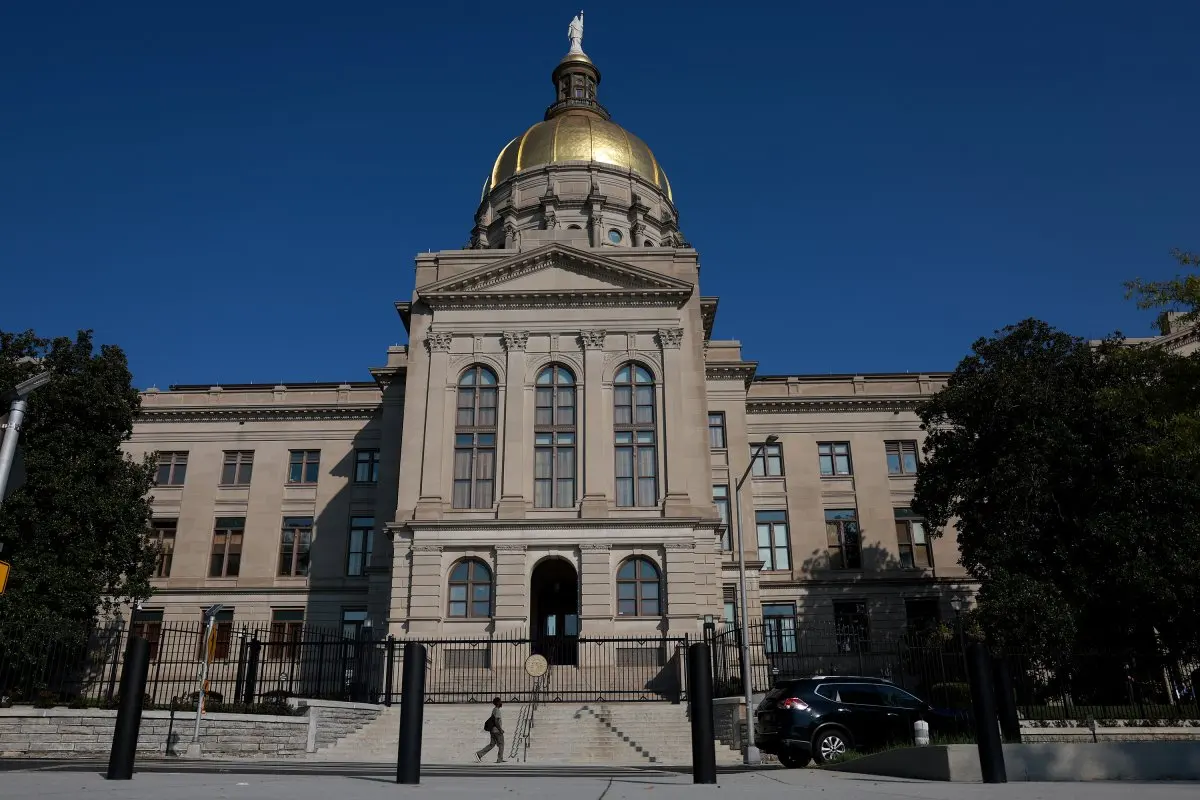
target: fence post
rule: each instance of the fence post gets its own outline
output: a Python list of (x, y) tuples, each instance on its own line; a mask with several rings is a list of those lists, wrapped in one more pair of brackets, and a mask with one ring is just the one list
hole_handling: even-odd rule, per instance
[(235, 670), (235, 685), (233, 694), (234, 702), (236, 702), (243, 697), (243, 685), (244, 687), (246, 653), (249, 645), (246, 627), (244, 623), (238, 635), (238, 653), (237, 662)]
[(1013, 682), (1009, 664), (1007, 658), (1002, 655), (993, 658), (992, 663), (995, 695), (997, 702), (997, 711), (1004, 742), (1018, 744), (1022, 742), (1019, 719), (1017, 712)]
[(244, 683), (244, 691), (243, 704), (252, 705), (255, 701), (260, 658), (261, 644), (256, 633), (249, 643), (249, 652)]
[(124, 668), (122, 672), (120, 706), (115, 725), (106, 778), (110, 780), (129, 780), (132, 776), (149, 666), (149, 642), (141, 637), (131, 637), (126, 654)]
[(401, 700), (401, 712), (397, 764), (397, 784), (420, 784), (420, 773), (426, 663), (427, 654), (424, 645), (410, 641), (405, 644)]
[(703, 642), (687, 646), (688, 674), (688, 698), (691, 724), (693, 780), (694, 784), (716, 784), (715, 738), (714, 734), (712, 677), (710, 669), (711, 655), (709, 646)]
[(967, 662), (976, 734), (983, 783), (1007, 783), (1003, 751), (997, 722), (996, 709), (989, 655), (986, 646), (980, 642), (972, 642), (967, 647)]
[(394, 663), (395, 647), (396, 641), (394, 635), (389, 633), (386, 643), (385, 687), (385, 707), (391, 707), (392, 703), (392, 698), (394, 674)]

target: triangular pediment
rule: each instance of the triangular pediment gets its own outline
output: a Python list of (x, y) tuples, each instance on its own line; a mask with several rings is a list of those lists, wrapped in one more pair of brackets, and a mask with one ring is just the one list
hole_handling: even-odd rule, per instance
[(530, 302), (538, 299), (564, 301), (572, 298), (616, 302), (623, 298), (639, 298), (644, 302), (655, 299), (664, 304), (680, 304), (690, 296), (694, 287), (690, 283), (554, 242), (539, 248), (472, 269), (460, 275), (437, 282), (419, 290), (418, 295), (434, 306), (455, 302), (518, 299)]

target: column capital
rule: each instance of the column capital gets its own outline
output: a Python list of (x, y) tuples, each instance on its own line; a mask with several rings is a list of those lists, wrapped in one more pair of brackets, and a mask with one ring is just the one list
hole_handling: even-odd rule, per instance
[(523, 553), (527, 551), (527, 545), (521, 544), (499, 544), (495, 546), (496, 551), (502, 553)]
[(606, 330), (602, 329), (589, 329), (580, 331), (580, 340), (582, 345), (585, 350), (602, 350), (605, 344)]
[(676, 349), (680, 348), (683, 335), (683, 328), (659, 328), (657, 334), (660, 346), (664, 349)]
[(420, 544), (412, 545), (412, 550), (416, 553), (441, 553), (443, 550), (443, 545)]
[(502, 334), (502, 342), (505, 350), (510, 352), (517, 351), (525, 351), (530, 333), (527, 329), (523, 331), (504, 331)]
[(426, 335), (425, 340), (426, 346), (430, 352), (450, 352), (453, 335), (450, 331), (439, 331), (429, 330)]
[(610, 543), (605, 542), (603, 543), (584, 543), (580, 544), (580, 549), (583, 551), (608, 551), (612, 548)]
[(666, 542), (664, 546), (667, 551), (692, 551), (696, 549), (696, 545), (694, 541), (685, 541), (681, 542)]

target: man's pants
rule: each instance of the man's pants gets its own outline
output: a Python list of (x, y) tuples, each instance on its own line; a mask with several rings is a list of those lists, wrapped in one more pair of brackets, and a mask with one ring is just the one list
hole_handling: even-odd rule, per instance
[(489, 745), (476, 753), (480, 759), (494, 748), (497, 748), (497, 761), (504, 761), (504, 736), (503, 732), (497, 731), (491, 731), (490, 734), (491, 739)]

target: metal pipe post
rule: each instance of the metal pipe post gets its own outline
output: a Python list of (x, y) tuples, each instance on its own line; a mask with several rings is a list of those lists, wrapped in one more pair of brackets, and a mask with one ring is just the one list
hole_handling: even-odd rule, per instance
[(215, 621), (215, 616), (209, 616), (205, 630), (202, 648), (202, 664), (199, 674), (199, 687), (196, 708), (196, 714), (192, 742), (198, 744), (200, 735), (202, 715), (207, 687), (210, 642)]
[(688, 646), (688, 696), (691, 726), (692, 750), (693, 784), (716, 784), (716, 770), (713, 707), (713, 693), (710, 650), (708, 644), (699, 643)]
[(3, 502), (9, 477), (15, 457), (21, 425), (28, 403), (23, 399), (17, 399), (12, 401), (7, 422), (0, 445), (0, 503)]
[(406, 642), (404, 649), (404, 659), (401, 696), (401, 714), (399, 736), (396, 783), (416, 785), (420, 783), (420, 773), (426, 662), (427, 654), (424, 646), (415, 642)]
[(992, 661), (994, 689), (1000, 726), (1005, 743), (1020, 744), (1022, 740), (1012, 677), (1008, 660), (1003, 656), (996, 656)]
[(149, 642), (143, 637), (131, 637), (126, 651), (120, 686), (120, 704), (116, 721), (106, 778), (110, 780), (129, 780), (132, 776), (149, 666)]
[(1003, 751), (997, 719), (990, 660), (986, 646), (979, 642), (971, 642), (967, 648), (967, 665), (982, 778), (984, 783), (1007, 783)]
[(392, 703), (392, 694), (394, 686), (394, 666), (395, 648), (396, 640), (393, 634), (389, 634), (386, 643), (386, 656), (385, 679), (384, 702), (385, 706), (391, 707)]
[(740, 493), (742, 485), (750, 474), (756, 459), (761, 457), (765, 458), (766, 442), (752, 454), (749, 466), (735, 486), (734, 497), (736, 535), (738, 552), (740, 616), (739, 624), (741, 652), (741, 660), (744, 696), (747, 738), (744, 754), (744, 763), (748, 765), (760, 764), (761, 754), (755, 743), (755, 726), (749, 636), (749, 617), (748, 594), (746, 585), (745, 552), (742, 527)]

